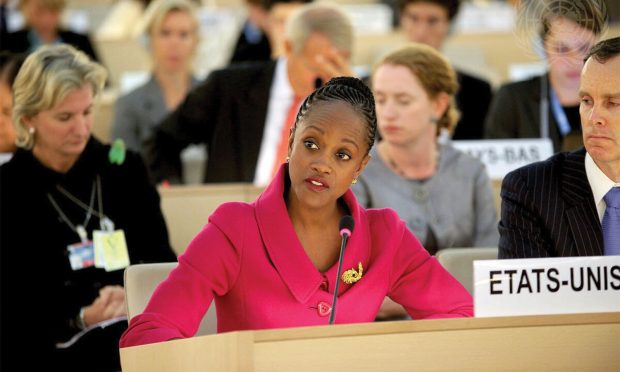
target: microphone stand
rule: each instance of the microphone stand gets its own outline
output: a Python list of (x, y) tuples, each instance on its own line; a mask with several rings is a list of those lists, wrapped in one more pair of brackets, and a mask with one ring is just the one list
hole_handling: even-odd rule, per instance
[(339, 287), (343, 258), (345, 250), (347, 240), (350, 235), (345, 231), (342, 235), (341, 245), (339, 259), (339, 263), (336, 278), (336, 282), (335, 286), (333, 299), (332, 304), (332, 308), (329, 320), (329, 324), (334, 324), (336, 310), (337, 298)]

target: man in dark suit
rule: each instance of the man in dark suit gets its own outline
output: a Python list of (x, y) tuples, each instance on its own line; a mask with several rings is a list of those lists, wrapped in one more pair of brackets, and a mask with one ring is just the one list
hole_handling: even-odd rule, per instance
[(157, 129), (152, 140), (146, 144), (147, 159), (155, 182), (168, 181), (176, 184), (182, 180), (182, 170), (180, 152), (191, 143), (205, 143), (207, 148), (207, 160), (203, 182), (253, 182), (258, 185), (268, 184), (273, 167), (284, 160), (275, 157), (283, 124), (289, 129), (292, 123), (283, 123), (293, 103), (306, 96), (314, 90), (318, 80), (325, 82), (332, 77), (352, 74), (347, 61), (350, 55), (353, 34), (351, 22), (340, 9), (324, 4), (309, 4), (302, 7), (287, 26), (285, 48), (286, 57), (273, 61), (234, 65), (211, 73), (205, 82), (190, 92), (185, 101)]
[(559, 256), (579, 256), (613, 254), (610, 241), (607, 237), (609, 233), (608, 213), (619, 213), (620, 206), (611, 205), (607, 196), (617, 192), (620, 185), (620, 37), (600, 42), (589, 52), (582, 72), (579, 93), (581, 123), (585, 148), (569, 153), (559, 153), (545, 161), (526, 166), (509, 173), (504, 179), (501, 192), (502, 200), (499, 251), (499, 258), (521, 258)]
[[(460, 6), (460, 0), (399, 0), (400, 25), (410, 41), (426, 44), (439, 50), (442, 46), (449, 33), (450, 25), (456, 16)], [(492, 97), (492, 91), (489, 83), (472, 75), (456, 70), (459, 87), (456, 97), (457, 105), (461, 115), (452, 134), (452, 139), (482, 139), (485, 119)]]

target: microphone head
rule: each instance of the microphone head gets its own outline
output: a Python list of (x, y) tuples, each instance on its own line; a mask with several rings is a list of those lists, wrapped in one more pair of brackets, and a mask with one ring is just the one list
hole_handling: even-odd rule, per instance
[(342, 236), (346, 233), (349, 237), (351, 235), (354, 229), (354, 219), (349, 215), (345, 215), (340, 219), (339, 226), (340, 235)]

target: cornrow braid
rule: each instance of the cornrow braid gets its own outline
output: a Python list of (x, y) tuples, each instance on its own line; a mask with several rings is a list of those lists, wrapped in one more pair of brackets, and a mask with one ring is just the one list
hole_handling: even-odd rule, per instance
[(370, 89), (359, 79), (352, 77), (337, 77), (332, 79), (325, 85), (317, 89), (307, 97), (302, 104), (297, 114), (293, 129), (295, 130), (299, 121), (304, 118), (315, 103), (322, 101), (326, 102), (335, 101), (343, 101), (349, 103), (363, 118), (365, 122), (367, 130), (368, 152), (371, 149), (375, 141), (377, 126), (377, 121), (375, 109), (374, 97)]

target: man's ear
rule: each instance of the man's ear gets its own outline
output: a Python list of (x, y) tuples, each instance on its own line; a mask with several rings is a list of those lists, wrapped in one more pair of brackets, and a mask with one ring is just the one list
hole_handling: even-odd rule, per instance
[(290, 40), (286, 39), (285, 41), (284, 39), (284, 51), (286, 56), (289, 57), (294, 53), (294, 49), (292, 44)]

